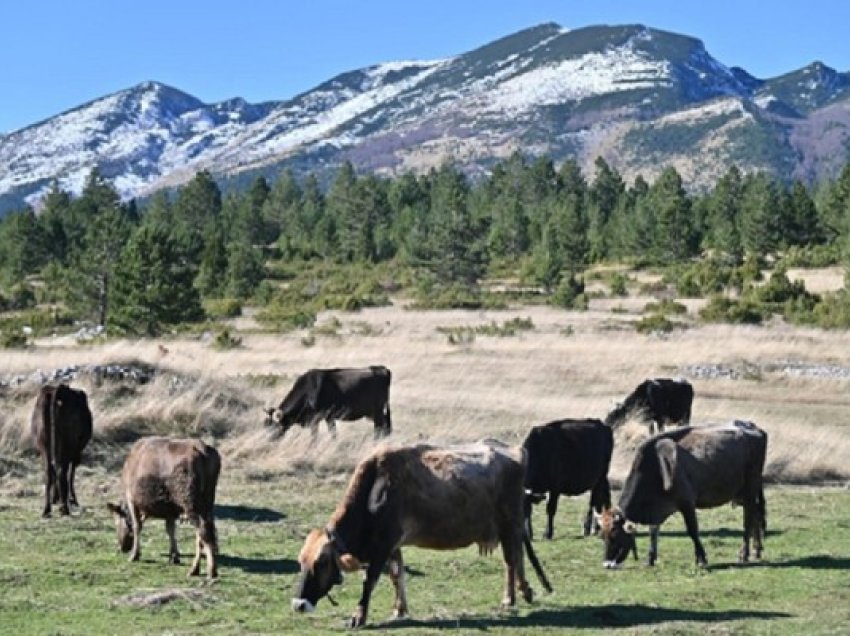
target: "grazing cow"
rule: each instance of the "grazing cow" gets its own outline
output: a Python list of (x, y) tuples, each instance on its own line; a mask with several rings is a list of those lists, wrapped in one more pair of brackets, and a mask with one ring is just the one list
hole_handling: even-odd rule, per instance
[(37, 397), (31, 420), (31, 432), (37, 449), (43, 460), (45, 472), (45, 503), (42, 516), (47, 517), (51, 515), (51, 503), (60, 503), (61, 515), (69, 515), (69, 504), (79, 505), (75, 490), (75, 471), (81, 460), (82, 452), (92, 436), (92, 416), (84, 391), (71, 388), (65, 384), (42, 386)]
[(477, 542), (481, 554), (489, 554), (501, 543), (506, 572), (505, 605), (515, 605), (517, 581), (525, 601), (531, 602), (534, 593), (525, 578), (523, 562), (523, 544), (543, 586), (551, 590), (529, 540), (524, 536), (522, 518), (525, 459), (523, 450), (488, 441), (464, 447), (442, 448), (424, 445), (378, 450), (358, 465), (341, 502), (324, 529), (314, 529), (307, 537), (299, 556), (301, 575), (292, 604), (295, 611), (313, 611), (318, 601), (329, 593), (332, 586), (342, 583), (342, 572), (356, 572), (363, 564), (368, 566), (360, 600), (350, 624), (354, 628), (366, 623), (371, 593), (385, 564), (389, 561), (389, 573), (396, 591), (395, 614), (399, 618), (408, 612), (401, 547), (407, 545), (440, 550), (459, 549)]
[(615, 428), (621, 425), (629, 414), (636, 413), (650, 422), (650, 432), (662, 432), (667, 422), (676, 422), (682, 425), (689, 424), (694, 393), (691, 384), (683, 379), (656, 378), (646, 380), (637, 386), (633, 392), (607, 415), (605, 423)]
[(190, 577), (199, 574), (202, 548), (206, 556), (208, 579), (217, 577), (216, 557), (217, 541), (214, 519), (215, 492), (220, 470), (220, 457), (216, 449), (198, 440), (160, 437), (147, 437), (139, 440), (132, 447), (124, 463), (121, 479), (124, 498), (120, 504), (107, 504), (115, 519), (120, 550), (130, 553), (129, 561), (138, 561), (140, 554), (140, 535), (143, 521), (148, 518), (160, 518), (165, 520), (166, 531), (170, 540), (169, 558), (171, 563), (179, 564), (179, 552), (175, 535), (176, 519), (186, 516), (196, 529), (196, 544), (195, 557), (189, 572)]
[(365, 368), (312, 369), (297, 378), (292, 388), (276, 409), (266, 409), (266, 424), (276, 423), (282, 425), (283, 434), (293, 425), (309, 426), (315, 434), (320, 420), (326, 420), (330, 432), (335, 433), (335, 420), (350, 421), (365, 417), (373, 420), (376, 438), (387, 435), (391, 432), (391, 421), (389, 403), (389, 393), (391, 378), (391, 371), (383, 366), (373, 366)]
[(743, 543), (739, 553), (739, 562), (747, 562), (750, 554), (750, 538), (754, 543), (755, 559), (761, 558), (765, 525), (765, 503), (762, 475), (766, 456), (767, 435), (752, 422), (735, 421), (731, 423), (679, 428), (651, 438), (639, 448), (624, 486), (618, 509), (602, 513), (602, 535), (605, 542), (605, 567), (616, 567), (625, 559), (630, 550), (635, 552), (634, 523), (651, 525), (648, 564), (653, 565), (657, 558), (658, 526), (677, 510), (683, 515), (687, 531), (694, 544), (697, 565), (703, 566), (707, 564), (705, 551), (699, 539), (696, 509), (716, 507), (728, 502), (742, 504), (744, 521)]
[(523, 443), (528, 459), (525, 483), (526, 492), (524, 513), (526, 527), (529, 537), (533, 536), (531, 524), (531, 504), (540, 502), (548, 492), (547, 510), (548, 522), (544, 537), (551, 540), (553, 533), (553, 522), (560, 494), (575, 496), (591, 490), (590, 503), (583, 527), (584, 535), (590, 535), (594, 520), (593, 510), (599, 513), (610, 507), (610, 489), (607, 476), (613, 449), (613, 430), (597, 419), (572, 420), (564, 419), (533, 427)]

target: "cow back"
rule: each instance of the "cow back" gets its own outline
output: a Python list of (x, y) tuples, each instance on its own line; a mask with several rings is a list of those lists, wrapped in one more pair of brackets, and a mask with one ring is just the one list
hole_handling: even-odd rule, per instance
[(553, 491), (569, 495), (578, 495), (591, 489), (608, 472), (613, 449), (613, 430), (597, 419), (574, 420), (566, 419), (532, 427), (523, 444), (528, 456), (528, 464), (524, 487), (534, 493)]
[(39, 391), (31, 420), (31, 433), (37, 450), (52, 461), (68, 461), (79, 462), (81, 453), (92, 437), (93, 428), (92, 417), (85, 392), (61, 384), (43, 386)]
[(220, 467), (220, 457), (216, 449), (198, 440), (151, 437), (140, 439), (132, 448), (122, 469), (122, 484), (129, 500), (145, 512), (147, 516), (164, 518), (175, 517), (181, 514), (206, 516), (212, 513)]

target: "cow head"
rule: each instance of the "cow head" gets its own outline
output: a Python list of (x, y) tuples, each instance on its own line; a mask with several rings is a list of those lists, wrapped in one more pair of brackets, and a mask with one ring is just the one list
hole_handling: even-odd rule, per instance
[(129, 515), (125, 506), (107, 503), (107, 507), (112, 514), (115, 522), (118, 543), (121, 551), (126, 553), (132, 549), (133, 541), (133, 532)]
[(622, 512), (617, 509), (609, 509), (596, 516), (601, 531), (600, 535), (604, 543), (604, 555), (603, 566), (610, 569), (619, 567), (631, 551), (637, 559), (637, 553), (635, 539), (635, 527), (633, 523), (626, 520)]
[(299, 555), (301, 574), (292, 603), (293, 610), (300, 612), (310, 612), (314, 610), (319, 600), (328, 595), (333, 586), (341, 584), (343, 579), (343, 572), (357, 571), (360, 567), (360, 562), (352, 555), (345, 552), (340, 539), (332, 531), (315, 529), (309, 534)]

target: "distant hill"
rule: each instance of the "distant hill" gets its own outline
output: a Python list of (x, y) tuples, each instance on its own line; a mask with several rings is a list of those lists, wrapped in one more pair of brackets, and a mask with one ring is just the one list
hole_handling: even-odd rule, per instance
[(596, 156), (602, 156), (628, 179), (641, 173), (650, 180), (668, 165), (675, 166), (692, 189), (710, 185), (733, 162), (746, 171), (767, 170), (785, 180), (799, 178), (809, 182), (836, 174), (850, 157), (850, 76), (818, 62), (775, 78), (757, 79), (741, 68), (725, 66), (710, 55), (700, 40), (639, 25), (589, 27), (568, 31), (555, 24), (544, 24), (503, 38), (456, 57), (436, 60), (387, 62), (341, 74), (292, 99), (252, 105), (238, 98), (211, 105), (159, 82), (145, 82), (0, 137), (0, 212), (37, 198), (56, 177), (64, 188), (77, 192), (95, 164), (125, 196), (145, 196), (158, 189), (182, 184), (202, 168), (230, 181), (261, 172), (273, 175), (286, 165), (297, 172), (330, 170), (348, 160), (360, 170), (386, 174), (425, 170), (450, 158), (473, 175), (484, 173), (496, 161), (518, 149), (530, 155), (548, 154), (558, 161), (572, 156), (589, 171)]

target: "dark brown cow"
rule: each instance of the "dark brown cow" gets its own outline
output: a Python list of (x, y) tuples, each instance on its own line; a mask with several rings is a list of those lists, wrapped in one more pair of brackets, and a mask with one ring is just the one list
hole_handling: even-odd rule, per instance
[(533, 593), (525, 578), (523, 562), (523, 542), (543, 587), (551, 590), (530, 543), (523, 533), (522, 505), (525, 458), (522, 448), (509, 448), (494, 441), (456, 448), (439, 448), (427, 445), (378, 450), (358, 465), (341, 502), (324, 529), (314, 529), (308, 536), (299, 556), (301, 576), (292, 605), (296, 611), (311, 611), (333, 586), (342, 583), (342, 572), (354, 572), (367, 565), (361, 598), (351, 621), (352, 628), (366, 623), (371, 593), (385, 564), (389, 561), (389, 572), (396, 591), (395, 614), (400, 617), (408, 612), (401, 547), (406, 545), (443, 550), (458, 549), (477, 542), (481, 554), (491, 553), (500, 543), (506, 567), (505, 605), (515, 605), (517, 581), (525, 601), (531, 602)]
[(640, 384), (619, 404), (606, 416), (605, 423), (615, 429), (621, 425), (629, 415), (634, 414), (648, 422), (651, 433), (663, 431), (668, 423), (688, 424), (690, 420), (694, 393), (692, 385), (685, 379), (654, 378), (646, 380)]
[(648, 564), (653, 565), (657, 558), (658, 527), (677, 510), (683, 515), (687, 531), (694, 544), (696, 563), (702, 567), (707, 564), (705, 551), (700, 541), (696, 509), (716, 507), (731, 501), (743, 505), (744, 526), (743, 543), (739, 553), (739, 562), (749, 560), (751, 537), (757, 559), (761, 557), (765, 524), (765, 503), (762, 475), (767, 451), (767, 434), (751, 422), (735, 421), (731, 423), (687, 427), (667, 432), (651, 438), (638, 449), (616, 510), (604, 512), (602, 519), (602, 535), (605, 542), (605, 567), (617, 567), (635, 547), (633, 523), (651, 525)]
[(294, 424), (310, 427), (315, 433), (320, 422), (325, 419), (330, 433), (335, 432), (335, 420), (349, 421), (367, 417), (374, 422), (375, 437), (389, 435), (392, 429), (389, 402), (391, 372), (386, 366), (371, 366), (363, 368), (312, 369), (299, 376), (291, 389), (276, 409), (266, 409), (266, 424), (279, 423), (284, 434)]
[(575, 496), (590, 491), (590, 503), (583, 525), (584, 536), (591, 534), (595, 511), (598, 515), (611, 504), (609, 483), (607, 477), (613, 449), (613, 430), (597, 419), (564, 419), (533, 427), (523, 443), (528, 459), (525, 483), (526, 492), (524, 513), (529, 537), (533, 537), (531, 521), (531, 504), (540, 502), (548, 492), (547, 511), (548, 521), (544, 537), (551, 540), (559, 494)]
[(75, 471), (81, 460), (81, 454), (92, 436), (92, 416), (84, 391), (70, 388), (66, 383), (56, 386), (50, 385), (41, 387), (34, 408), (31, 420), (31, 431), (35, 445), (42, 458), (45, 471), (45, 502), (42, 516), (47, 517), (51, 515), (51, 503), (60, 503), (61, 515), (69, 515), (69, 504), (79, 505), (75, 490)]
[(216, 557), (217, 541), (214, 519), (215, 492), (220, 470), (220, 456), (215, 448), (195, 439), (178, 439), (162, 437), (148, 437), (139, 440), (133, 445), (123, 466), (121, 481), (124, 497), (120, 505), (106, 504), (115, 517), (120, 550), (130, 553), (129, 561), (138, 561), (140, 554), (140, 534), (143, 521), (148, 518), (163, 518), (170, 541), (170, 563), (179, 564), (179, 554), (175, 534), (176, 519), (186, 516), (196, 529), (196, 544), (195, 557), (189, 572), (190, 577), (199, 573), (202, 548), (207, 560), (208, 579), (217, 577)]

